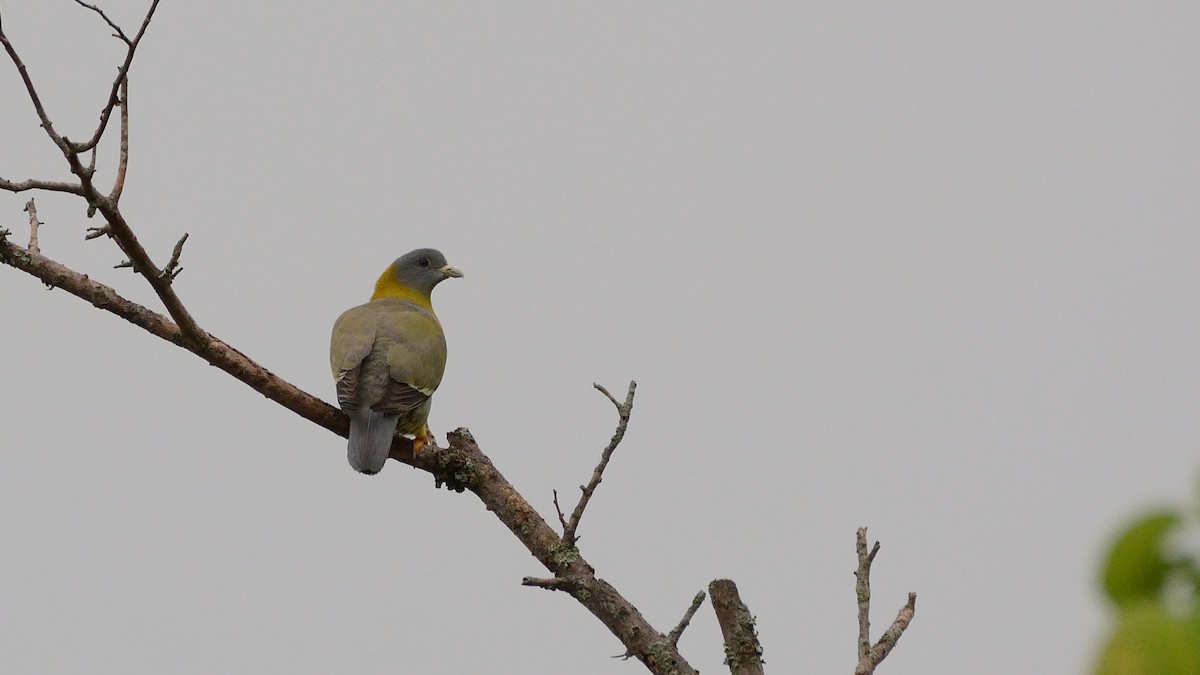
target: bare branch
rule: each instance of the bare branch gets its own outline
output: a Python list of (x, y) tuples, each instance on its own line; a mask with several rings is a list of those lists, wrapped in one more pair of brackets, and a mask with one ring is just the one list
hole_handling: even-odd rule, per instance
[(411, 453), (411, 444), (399, 439), (393, 443), (390, 457), (431, 472), (437, 482), (455, 490), (469, 490), (479, 498), (486, 508), (497, 516), (546, 569), (554, 573), (554, 580), (542, 579), (529, 585), (565, 591), (597, 617), (626, 648), (653, 673), (687, 675), (696, 675), (695, 671), (673, 646), (645, 620), (640, 611), (607, 582), (596, 577), (594, 569), (575, 548), (566, 544), (527, 501), (512, 486), (481, 451), (468, 430), (459, 429), (448, 434), (449, 448), (422, 449), (415, 458)]
[(17, 182), (0, 178), (0, 189), (16, 193), (29, 190), (39, 190), (68, 193), (82, 196), (83, 192), (79, 184), (56, 181), (48, 181), (33, 179)]
[[(122, 79), (119, 103), (121, 109), (120, 122), (119, 158), (114, 185), (109, 196), (110, 200), (115, 204), (119, 201), (124, 187), (128, 165), (129, 135), (128, 92), (128, 77)], [(94, 168), (95, 156), (95, 148), (93, 148), (92, 164)]]
[(879, 549), (879, 541), (868, 554), (866, 535), (866, 527), (857, 529), (856, 536), (856, 551), (859, 563), (855, 573), (856, 579), (856, 593), (858, 609), (858, 653), (860, 664), (869, 653), (871, 648), (870, 633), (870, 596), (869, 575), (875, 552)]
[(551, 590), (570, 591), (574, 589), (575, 585), (572, 580), (560, 578), (550, 578), (528, 577), (523, 578), (521, 583), (525, 586), (536, 587)]
[(564, 527), (563, 541), (573, 547), (577, 539), (577, 528), (587, 505), (601, 481), (603, 473), (613, 453), (622, 440), (627, 428), (630, 418), (637, 385), (635, 381), (631, 381), (624, 403), (619, 403), (603, 386), (594, 383), (594, 387), (608, 398), (617, 408), (619, 419), (616, 429), (609, 443), (602, 452), (601, 458), (594, 470), (591, 478), (586, 486), (581, 486), (582, 494), (567, 523)]
[(621, 410), (621, 403), (617, 401), (613, 395), (603, 386), (597, 383), (593, 383), (594, 388), (596, 389), (606, 396), (613, 404), (617, 408), (619, 413)]
[(668, 641), (672, 646), (676, 646), (683, 633), (689, 625), (691, 620), (707, 596), (704, 591), (700, 591), (696, 595), (688, 609), (680, 621), (667, 636)]
[(0, 26), (0, 41), (22, 77), (28, 95), (46, 132), (59, 148), (73, 173), (80, 181), (78, 194), (88, 200), (90, 217), (97, 211), (104, 216), (109, 233), (126, 255), (131, 266), (148, 281), (188, 341), (198, 346), (206, 345), (210, 338), (194, 320), (172, 288), (171, 279), (163, 276), (139, 242), (118, 208), (115, 200), (100, 193), (92, 181), (93, 170), (80, 162), (80, 153), (94, 149), (103, 133), (113, 107), (119, 102), (119, 94), (136, 50), (157, 8), (159, 0), (153, 0), (135, 37), (129, 41), (126, 57), (119, 69), (98, 127), (90, 140), (83, 143), (73, 143), (55, 131), (25, 65)]
[(908, 627), (915, 613), (916, 594), (909, 592), (907, 603), (900, 609), (896, 618), (892, 624), (884, 633), (872, 649), (870, 655), (870, 661), (876, 664), (882, 662), (895, 646), (901, 636)]
[(557, 490), (552, 490), (553, 496), (553, 501), (559, 522), (564, 532), (566, 532), (567, 524), (562, 510), (559, 503)]
[(91, 227), (87, 228), (87, 234), (85, 234), (85, 240), (89, 240), (104, 236), (111, 236), (111, 228), (107, 225), (97, 228), (93, 228)]
[(179, 262), (183, 247), (189, 235), (185, 232), (176, 244), (173, 250), (172, 255), (166, 267), (161, 271), (160, 276), (170, 282), (183, 270), (179, 266)]
[(33, 253), (0, 236), (0, 262), (30, 274), (48, 286), (60, 288), (177, 346), (182, 346), (287, 409), (316, 424), (344, 437), (348, 434), (348, 420), (340, 410), (282, 380), (232, 347), (213, 336), (206, 334), (206, 342), (199, 344), (189, 341), (179, 327), (168, 318), (123, 297), (111, 288), (39, 254)]
[[(527, 547), (531, 554), (560, 580), (552, 583), (570, 588), (569, 594), (598, 618), (651, 672), (661, 674), (696, 675), (695, 671), (672, 645), (664, 645), (662, 635), (645, 620), (640, 611), (607, 582), (596, 577), (593, 567), (572, 547), (567, 545), (503, 476), (464, 428), (448, 433), (449, 448), (428, 445), (414, 458), (409, 441), (396, 439), (390, 457), (433, 474), (436, 483), (458, 491), (469, 490)], [(294, 413), (344, 438), (348, 435), (348, 418), (340, 410), (282, 380), (228, 344), (205, 332), (202, 341), (195, 341), (169, 319), (120, 296), (114, 290), (45, 257), (30, 252), (4, 238), (0, 230), (0, 262), (32, 274), (49, 286), (61, 288), (162, 338), (192, 352)]]
[(710, 583), (709, 592), (725, 644), (725, 664), (729, 666), (732, 675), (763, 675), (762, 647), (759, 642), (755, 626), (755, 619), (741, 599), (735, 583), (728, 579), (717, 579)]
[(85, 3), (80, 0), (74, 0), (78, 4), (97, 13), (115, 32), (113, 36), (119, 38), (128, 45), (132, 46), (131, 42), (120, 27), (116, 24), (106, 15), (104, 11), (96, 6)]
[(0, 43), (17, 69), (43, 129), (51, 139), (64, 153), (69, 152), (69, 147), (63, 138), (55, 131), (29, 74), (27, 67), (3, 31), (2, 22), (0, 22)]
[(858, 660), (854, 675), (872, 675), (877, 667), (891, 651), (909, 625), (915, 613), (916, 593), (909, 593), (907, 603), (901, 608), (896, 619), (875, 644), (871, 644), (869, 633), (870, 625), (870, 586), (869, 579), (871, 565), (880, 548), (880, 543), (876, 541), (868, 552), (866, 530), (865, 526), (856, 531), (856, 550), (859, 563), (855, 572), (859, 630), (858, 643)]
[(123, 31), (117, 29), (120, 33), (117, 37), (125, 41), (127, 45), (126, 58), (118, 69), (118, 73), (113, 83), (106, 103), (101, 112), (99, 124), (90, 139), (81, 143), (70, 143), (68, 149), (76, 153), (87, 151), (95, 147), (103, 135), (114, 108), (119, 102), (119, 90), (126, 78), (137, 48), (148, 27), (159, 4), (159, 0), (153, 0), (134, 38), (130, 40), (125, 37)]
[(30, 235), (28, 249), (31, 253), (40, 254), (40, 248), (38, 242), (38, 231), (41, 224), (37, 217), (35, 201), (31, 198), (26, 204), (23, 210), (29, 214)]

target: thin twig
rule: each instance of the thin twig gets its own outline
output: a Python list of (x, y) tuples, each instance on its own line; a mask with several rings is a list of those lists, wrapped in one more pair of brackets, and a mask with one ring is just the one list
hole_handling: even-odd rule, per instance
[(854, 675), (872, 675), (879, 664), (887, 657), (909, 625), (915, 613), (916, 593), (909, 593), (907, 602), (900, 610), (895, 620), (876, 643), (872, 645), (869, 634), (870, 624), (870, 568), (880, 548), (880, 543), (876, 541), (869, 551), (867, 547), (866, 527), (856, 530), (856, 551), (858, 559), (858, 565), (855, 572), (859, 630), (858, 641), (858, 660)]
[(567, 523), (566, 521), (558, 500), (558, 494), (556, 489), (552, 490), (553, 496), (553, 501), (559, 522), (565, 533), (567, 527)]
[(97, 228), (91, 227), (87, 228), (87, 234), (85, 234), (85, 240), (91, 240), (103, 236), (111, 236), (111, 228), (107, 225)]
[(597, 383), (593, 383), (594, 387), (608, 398), (618, 410), (619, 413), (621, 409), (621, 403), (617, 401), (613, 395), (603, 386)]
[(564, 528), (563, 541), (569, 546), (574, 546), (578, 538), (577, 533), (578, 526), (587, 505), (601, 481), (605, 469), (613, 453), (622, 440), (627, 428), (630, 418), (637, 385), (635, 381), (631, 381), (624, 403), (620, 403), (601, 385), (594, 383), (594, 387), (608, 398), (617, 408), (619, 419), (616, 429), (609, 443), (602, 452), (600, 461), (594, 469), (592, 476), (587, 485), (580, 488), (582, 492), (579, 500)]
[(89, 141), (75, 144), (55, 131), (24, 63), (0, 26), (0, 41), (19, 72), (29, 97), (46, 133), (60, 150), (72, 172), (80, 181), (80, 193), (88, 202), (89, 217), (97, 211), (104, 217), (109, 233), (127, 257), (134, 270), (146, 278), (187, 340), (197, 346), (209, 344), (209, 336), (197, 323), (173, 289), (170, 278), (161, 276), (162, 270), (156, 266), (128, 224), (115, 202), (106, 195), (100, 193), (92, 181), (92, 173), (81, 163), (80, 154), (95, 148), (106, 126), (113, 107), (118, 103), (121, 85), (127, 74), (138, 45), (145, 34), (160, 0), (153, 0), (136, 35), (129, 43), (125, 59), (119, 69), (98, 127)]
[(179, 265), (180, 258), (184, 244), (188, 238), (189, 234), (185, 232), (175, 245), (170, 259), (166, 267), (161, 271), (160, 276), (169, 282), (174, 280), (183, 269)]
[(121, 109), (120, 120), (119, 159), (115, 180), (109, 198), (115, 204), (119, 201), (124, 187), (129, 157), (129, 124), (128, 101), (128, 77), (122, 79), (119, 104)]
[(568, 591), (573, 590), (576, 586), (573, 580), (562, 578), (553, 578), (527, 577), (522, 578), (522, 586), (536, 587), (551, 590), (557, 590)]
[(107, 16), (104, 11), (96, 6), (85, 3), (80, 0), (74, 0), (78, 4), (99, 14), (102, 18), (115, 32), (114, 36), (126, 43), (127, 45), (132, 46), (131, 42), (124, 33), (122, 29)]
[(667, 636), (669, 643), (673, 646), (677, 646), (679, 640), (697, 611), (707, 597), (705, 591), (700, 591), (696, 595), (688, 609), (680, 621)]
[(27, 67), (3, 31), (3, 25), (0, 21), (0, 43), (17, 69), (43, 129), (51, 139), (64, 153), (69, 151), (69, 147), (62, 137), (55, 131), (38, 94)]
[(78, 153), (89, 150), (97, 145), (105, 130), (113, 109), (119, 102), (119, 88), (126, 78), (137, 48), (148, 27), (159, 4), (159, 0), (152, 0), (151, 4), (135, 37), (131, 40), (125, 38), (123, 32), (116, 37), (124, 40), (127, 45), (126, 58), (118, 69), (118, 73), (111, 87), (107, 101), (101, 112), (99, 124), (90, 139), (81, 143), (70, 143), (70, 149)]
[(30, 179), (19, 182), (12, 181), (0, 178), (0, 189), (16, 193), (29, 190), (41, 190), (53, 192), (60, 192), (78, 195), (82, 195), (83, 191), (81, 186), (75, 183)]
[(732, 675), (763, 675), (762, 647), (758, 639), (754, 618), (749, 609), (741, 599), (736, 584), (730, 579), (717, 579), (710, 583), (709, 592), (725, 644), (725, 662), (728, 666)]

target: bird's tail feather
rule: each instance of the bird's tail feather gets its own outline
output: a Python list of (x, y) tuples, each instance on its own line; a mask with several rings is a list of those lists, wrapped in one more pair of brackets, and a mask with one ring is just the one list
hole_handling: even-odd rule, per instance
[(375, 474), (381, 470), (388, 456), (393, 437), (400, 417), (399, 413), (388, 413), (373, 411), (368, 407), (363, 407), (351, 413), (348, 449), (348, 461), (356, 471), (367, 474)]

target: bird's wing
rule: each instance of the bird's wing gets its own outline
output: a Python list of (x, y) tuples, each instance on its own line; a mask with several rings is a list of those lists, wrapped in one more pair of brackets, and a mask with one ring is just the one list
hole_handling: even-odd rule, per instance
[(412, 410), (426, 401), (440, 385), (446, 362), (446, 345), (441, 325), (431, 313), (405, 301), (392, 301), (380, 314), (378, 323), (379, 347), (386, 349), (384, 356), (392, 383), (382, 401), (374, 406), (376, 410)]
[(358, 383), (360, 368), (363, 361), (371, 351), (376, 335), (377, 311), (367, 304), (351, 308), (343, 313), (334, 324), (331, 340), (330, 355), (330, 364), (335, 383), (339, 406), (349, 411), (358, 407)]

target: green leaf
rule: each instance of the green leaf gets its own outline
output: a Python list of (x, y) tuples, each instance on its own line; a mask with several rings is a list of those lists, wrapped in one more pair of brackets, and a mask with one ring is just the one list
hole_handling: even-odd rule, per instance
[(1148, 601), (1126, 607), (1121, 613), (1120, 623), (1102, 653), (1095, 675), (1200, 675), (1200, 640), (1195, 617), (1187, 619), (1175, 617), (1159, 606)]
[(1144, 518), (1130, 527), (1116, 539), (1109, 552), (1103, 574), (1103, 587), (1108, 596), (1120, 607), (1143, 600), (1158, 598), (1171, 564), (1164, 554), (1165, 536), (1178, 525), (1180, 517), (1177, 513), (1161, 512)]

